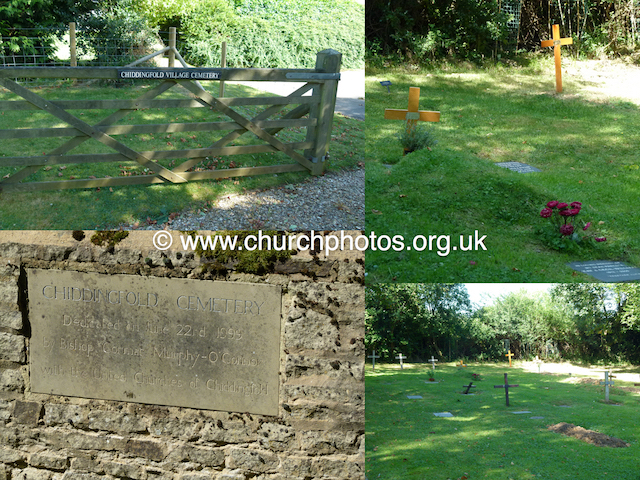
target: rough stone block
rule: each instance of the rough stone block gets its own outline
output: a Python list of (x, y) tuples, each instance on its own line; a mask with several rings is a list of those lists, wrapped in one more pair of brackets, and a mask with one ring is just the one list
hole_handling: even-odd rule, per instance
[(163, 444), (157, 441), (139, 440), (132, 439), (127, 442), (126, 449), (127, 452), (132, 455), (149, 459), (155, 461), (161, 461), (166, 457), (167, 453)]
[(56, 470), (61, 471), (66, 470), (69, 464), (69, 457), (65, 456), (55, 455), (51, 455), (40, 453), (35, 453), (30, 456), (29, 461), (29, 465), (35, 467), (47, 469), (52, 470)]
[(294, 308), (288, 315), (287, 321), (285, 325), (285, 346), (289, 348), (299, 348), (325, 350), (331, 350), (336, 348), (340, 332), (339, 332), (337, 322), (332, 322), (331, 316), (327, 315), (311, 310), (304, 311), (299, 308)]
[(16, 400), (12, 417), (15, 422), (31, 426), (36, 426), (40, 418), (42, 410), (42, 405), (38, 402), (31, 402)]
[(3, 308), (0, 304), (0, 327), (10, 328), (17, 331), (22, 330), (23, 324), (22, 313), (17, 310), (17, 308)]
[(25, 388), (24, 378), (21, 373), (19, 369), (6, 369), (0, 371), (0, 391), (23, 393)]
[(18, 298), (19, 290), (16, 278), (11, 277), (7, 278), (0, 278), (0, 304), (10, 305), (14, 305), (18, 303)]
[(15, 469), (11, 476), (12, 480), (49, 480), (53, 477), (53, 472), (36, 468), (31, 468), (29, 467), (16, 472)]
[(100, 464), (105, 473), (112, 475), (119, 478), (127, 478), (135, 480), (143, 480), (145, 477), (145, 472), (141, 467), (134, 465), (120, 462), (102, 461)]
[(274, 454), (270, 452), (262, 450), (253, 450), (242, 448), (231, 448), (228, 452), (227, 463), (227, 467), (233, 469), (240, 469), (254, 473), (275, 473), (279, 463), (278, 457)]
[(0, 332), (0, 360), (6, 360), (14, 362), (23, 363), (26, 361), (26, 345), (24, 337), (7, 333)]

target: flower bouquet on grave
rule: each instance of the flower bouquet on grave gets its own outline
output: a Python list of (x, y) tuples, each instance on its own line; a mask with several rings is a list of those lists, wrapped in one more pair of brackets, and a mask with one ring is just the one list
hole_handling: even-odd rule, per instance
[(482, 379), (481, 375), (476, 373), (472, 373), (471, 376), (472, 380), (475, 381), (481, 381)]
[(606, 241), (605, 237), (597, 236), (593, 229), (589, 230), (593, 222), (585, 222), (578, 218), (582, 208), (582, 202), (572, 202), (571, 204), (555, 201), (550, 201), (540, 213), (540, 216), (549, 220), (549, 227), (543, 228), (540, 232), (551, 247), (557, 249), (573, 249), (577, 247), (589, 245)]

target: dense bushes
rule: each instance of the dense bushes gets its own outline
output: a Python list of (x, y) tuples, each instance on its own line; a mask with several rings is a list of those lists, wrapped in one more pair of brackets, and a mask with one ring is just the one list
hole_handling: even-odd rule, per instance
[(343, 54), (343, 68), (361, 68), (364, 64), (364, 7), (350, 0), (138, 0), (139, 8), (148, 12), (147, 16), (152, 23), (164, 30), (173, 25), (179, 29), (180, 50), (188, 61), (197, 66), (220, 66), (221, 42), (227, 41), (227, 66), (232, 67), (258, 67), (309, 68), (314, 66), (316, 53), (321, 50), (332, 48)]
[(366, 6), (366, 42), (367, 54), (370, 58), (396, 56), (403, 59), (421, 61), (449, 56), (451, 57), (477, 59), (491, 55), (496, 43), (507, 38), (506, 15), (499, 13), (496, 0), (429, 0), (425, 2), (417, 2), (410, 0), (400, 0), (392, 2), (385, 0), (368, 0)]
[(364, 12), (362, 6), (347, 0), (237, 0), (233, 8), (225, 6), (225, 0), (208, 0), (216, 9), (200, 6), (184, 16), (181, 26), (184, 50), (189, 61), (200, 66), (219, 66), (221, 42), (227, 41), (227, 65), (231, 67), (260, 67), (309, 68), (314, 66), (317, 51), (332, 48), (343, 53), (343, 68), (362, 68), (364, 59)]

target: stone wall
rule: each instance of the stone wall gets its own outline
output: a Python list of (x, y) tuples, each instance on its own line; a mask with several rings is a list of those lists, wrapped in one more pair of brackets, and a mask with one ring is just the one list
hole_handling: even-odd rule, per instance
[[(92, 232), (0, 232), (0, 480), (103, 479), (258, 480), (364, 479), (364, 255), (358, 251), (336, 252), (328, 257), (314, 252), (301, 252), (263, 267), (261, 273), (239, 273), (233, 259), (212, 269), (211, 260), (175, 248), (162, 253), (152, 248), (152, 232), (134, 232), (114, 246), (98, 246), (91, 243)], [(279, 415), (269, 416), (38, 394), (30, 389), (29, 348), (31, 333), (27, 293), (29, 268), (150, 276), (276, 284), (282, 286)]]

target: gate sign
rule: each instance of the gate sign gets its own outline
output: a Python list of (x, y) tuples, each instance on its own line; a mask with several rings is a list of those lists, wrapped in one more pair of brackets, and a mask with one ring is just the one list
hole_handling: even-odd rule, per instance
[(149, 79), (166, 80), (164, 79), (175, 80), (183, 79), (190, 80), (220, 80), (220, 71), (209, 69), (189, 69), (181, 68), (163, 69), (151, 68), (147, 69), (141, 68), (118, 68), (118, 78), (125, 79)]

